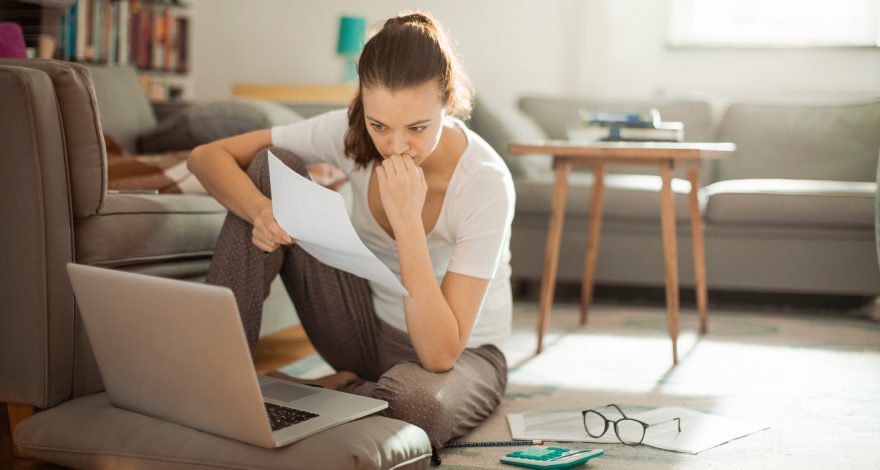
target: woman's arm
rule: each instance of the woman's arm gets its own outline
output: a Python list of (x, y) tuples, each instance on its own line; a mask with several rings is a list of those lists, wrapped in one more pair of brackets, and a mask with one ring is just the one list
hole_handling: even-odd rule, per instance
[(411, 296), (403, 300), (408, 331), (422, 367), (433, 372), (443, 372), (452, 368), (467, 344), (478, 312), (489, 284), (489, 280), (448, 272), (444, 278), (442, 285), (438, 285), (428, 250), (425, 235), (420, 223), (409, 228), (395, 231), (401, 265), (402, 282)]
[(433, 372), (442, 372), (452, 368), (467, 343), (479, 309), (488, 286), (489, 280), (448, 272), (441, 287), (437, 282), (429, 252), (421, 216), (427, 189), (422, 170), (413, 163), (412, 158), (395, 155), (385, 160), (376, 171), (383, 205), (394, 232), (400, 260), (402, 283), (411, 295), (403, 300), (408, 331), (422, 367)]
[(187, 162), (188, 169), (196, 176), (210, 194), (234, 214), (254, 225), (253, 243), (265, 252), (274, 251), (279, 245), (293, 243), (292, 238), (278, 225), (273, 216), (271, 200), (263, 195), (250, 179), (244, 171), (258, 151), (272, 144), (271, 129), (263, 129), (223, 139), (196, 147), (191, 153)]

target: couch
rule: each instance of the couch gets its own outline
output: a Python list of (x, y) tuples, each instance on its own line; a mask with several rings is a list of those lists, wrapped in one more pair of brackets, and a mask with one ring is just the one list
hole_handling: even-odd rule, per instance
[[(877, 268), (873, 200), (877, 185), (874, 180), (880, 143), (880, 99), (842, 102), (800, 103), (733, 103), (721, 109), (701, 100), (605, 100), (571, 97), (524, 96), (518, 106), (550, 139), (566, 139), (566, 127), (577, 120), (579, 109), (644, 112), (655, 106), (664, 120), (684, 122), (686, 141), (727, 141), (736, 143), (737, 151), (728, 158), (703, 164), (699, 194), (705, 222), (707, 282), (710, 290), (873, 296), (880, 295), (880, 272)], [(618, 286), (664, 286), (659, 208), (659, 175), (642, 167), (609, 168), (595, 283)], [(523, 171), (515, 179), (518, 197), (511, 243), (514, 280), (540, 281), (553, 175), (547, 164), (542, 169)], [(578, 171), (571, 176), (558, 272), (560, 282), (581, 280), (591, 185), (590, 171)], [(691, 186), (685, 178), (673, 180), (678, 226), (680, 285), (694, 286), (692, 253), (687, 195)], [(507, 156), (510, 165), (519, 165), (516, 157)]]
[(157, 123), (131, 69), (96, 68), (56, 61), (1, 59), (0, 64), (0, 189), (0, 217), (5, 221), (0, 236), (0, 298), (4, 309), (0, 321), (0, 402), (8, 405), (14, 440), (20, 454), (75, 468), (188, 468), (196, 465), (207, 468), (426, 468), (432, 451), (423, 430), (398, 420), (374, 416), (352, 422), (277, 450), (262, 449), (109, 406), (68, 282), (64, 264), (74, 262), (189, 280), (203, 278), (225, 210), (206, 195), (108, 193), (107, 188), (107, 154), (102, 134), (109, 133), (128, 150), (137, 151), (137, 137)]

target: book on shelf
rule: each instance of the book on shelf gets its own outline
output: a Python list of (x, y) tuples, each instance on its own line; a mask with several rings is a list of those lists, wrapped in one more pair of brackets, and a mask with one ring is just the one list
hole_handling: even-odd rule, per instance
[(72, 6), (64, 11), (59, 21), (61, 33), (58, 39), (61, 46), (55, 57), (68, 60), (114, 64), (131, 64), (142, 70), (172, 73), (188, 73), (189, 18), (184, 5), (176, 1), (146, 0), (75, 0)]

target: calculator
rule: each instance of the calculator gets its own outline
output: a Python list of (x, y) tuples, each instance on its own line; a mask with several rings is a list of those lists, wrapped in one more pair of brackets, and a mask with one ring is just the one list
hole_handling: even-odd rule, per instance
[(565, 469), (580, 465), (595, 457), (602, 456), (605, 452), (601, 449), (574, 450), (565, 448), (553, 447), (534, 447), (528, 449), (517, 451), (506, 455), (500, 459), (500, 462), (523, 467), (539, 469)]

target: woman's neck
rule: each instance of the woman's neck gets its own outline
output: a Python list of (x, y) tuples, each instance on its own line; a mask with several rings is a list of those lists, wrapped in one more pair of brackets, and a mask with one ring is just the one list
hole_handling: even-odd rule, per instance
[(429, 158), (424, 161), (421, 166), (425, 174), (426, 179), (431, 179), (437, 177), (441, 177), (448, 180), (451, 176), (459, 160), (467, 147), (467, 137), (461, 127), (451, 120), (447, 120), (444, 124), (440, 140), (437, 147)]

